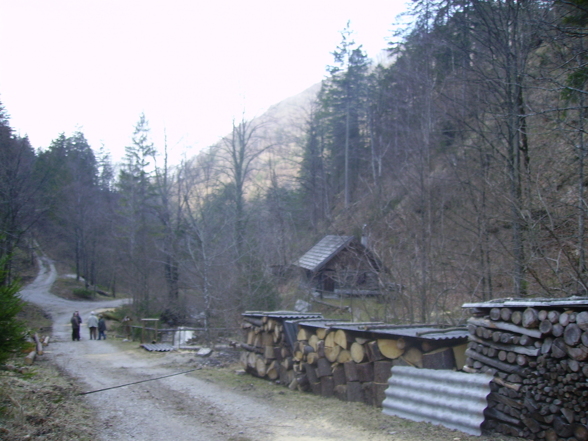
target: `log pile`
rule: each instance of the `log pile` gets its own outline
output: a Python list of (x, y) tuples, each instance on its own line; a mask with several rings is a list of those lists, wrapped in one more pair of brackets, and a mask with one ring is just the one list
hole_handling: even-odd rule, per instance
[(242, 365), (247, 372), (253, 375), (271, 380), (278, 380), (289, 385), (294, 379), (292, 354), (284, 333), (284, 326), (283, 321), (266, 316), (258, 317), (250, 317), (244, 316), (242, 326), (245, 342), (240, 344), (242, 350), (240, 361)]
[(300, 326), (297, 337), (297, 349), (294, 354), (294, 370), (306, 386), (303, 390), (308, 390), (315, 394), (327, 397), (336, 397), (342, 401), (359, 402), (374, 406), (380, 406), (385, 398), (385, 393), (393, 365), (411, 365), (423, 367), (423, 355), (421, 350), (408, 344), (404, 338), (384, 338), (376, 339), (368, 333), (351, 332), (343, 329), (337, 329), (336, 325), (331, 327), (308, 327)]
[(382, 406), (392, 367), (396, 365), (443, 369), (455, 369), (454, 349), (447, 344), (424, 339), (393, 337), (372, 332), (349, 331), (341, 327), (358, 327), (363, 324), (353, 323), (329, 323), (324, 320), (315, 321), (310, 327), (308, 320), (301, 320), (296, 329), (297, 333), (292, 340), (292, 346), (287, 340), (284, 330), (284, 323), (274, 318), (245, 316), (242, 326), (246, 342), (239, 345), (244, 351), (241, 355), (241, 363), (246, 371), (256, 376), (274, 381), (289, 388), (328, 397), (336, 397), (344, 401), (363, 402), (369, 405)]
[(523, 308), (495, 307), (483, 312), (487, 315), (472, 318), (468, 321), (469, 337), (465, 370), (469, 372), (487, 372), (494, 375), (486, 413), (485, 428), (514, 436), (551, 441), (588, 441), (588, 311), (570, 308)]

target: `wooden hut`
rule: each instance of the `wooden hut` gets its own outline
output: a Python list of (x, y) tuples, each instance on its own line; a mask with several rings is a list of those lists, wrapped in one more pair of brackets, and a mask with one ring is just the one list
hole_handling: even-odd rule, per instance
[(369, 249), (356, 238), (352, 236), (327, 235), (296, 261), (294, 265), (301, 269), (302, 275), (301, 286), (319, 297), (333, 298), (355, 296), (378, 296), (391, 290), (383, 286), (380, 280), (380, 274), (382, 270), (382, 265)]

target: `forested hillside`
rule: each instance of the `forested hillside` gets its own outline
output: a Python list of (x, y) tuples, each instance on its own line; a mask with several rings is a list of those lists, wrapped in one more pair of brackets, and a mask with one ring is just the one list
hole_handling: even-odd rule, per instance
[[(57, 136), (49, 147), (35, 151), (27, 140), (12, 133), (6, 108), (0, 122), (0, 255), (27, 256), (36, 242), (55, 257), (67, 262), (91, 287), (132, 295), (137, 313), (158, 315), (171, 323), (186, 323), (198, 316), (207, 325), (232, 324), (243, 310), (291, 308), (296, 298), (307, 299), (310, 293), (300, 290), (289, 265), (326, 234), (368, 235), (370, 247), (387, 271), (381, 273), (382, 307), (371, 319), (407, 322), (443, 322), (459, 319), (462, 302), (508, 297), (586, 295), (586, 220), (585, 131), (588, 71), (585, 35), (588, 18), (588, 1), (520, 1), (431, 0), (415, 2), (413, 24), (388, 47), (390, 59), (386, 65), (374, 65), (346, 28), (322, 83), (288, 106), (282, 103), (257, 119), (233, 121), (233, 130), (218, 144), (176, 167), (167, 165), (164, 146), (152, 145), (147, 117), (141, 115), (123, 163), (116, 169), (105, 152), (92, 150), (82, 133)], [(8, 268), (18, 271), (13, 258)]]

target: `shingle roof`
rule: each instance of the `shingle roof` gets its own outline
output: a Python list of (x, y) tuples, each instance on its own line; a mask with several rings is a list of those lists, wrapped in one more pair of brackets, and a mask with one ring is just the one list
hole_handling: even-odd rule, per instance
[(353, 241), (354, 236), (345, 236), (327, 235), (294, 263), (295, 265), (309, 270), (315, 272), (317, 271), (343, 249)]

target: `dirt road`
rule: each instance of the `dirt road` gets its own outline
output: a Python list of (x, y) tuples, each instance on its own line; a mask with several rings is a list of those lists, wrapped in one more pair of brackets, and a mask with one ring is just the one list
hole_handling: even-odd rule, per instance
[(62, 299), (50, 294), (49, 290), (56, 277), (56, 270), (49, 260), (44, 259), (38, 278), (22, 292), (24, 299), (39, 305), (51, 314), (54, 323), (53, 339), (48, 356), (80, 382), (82, 390), (90, 393), (84, 396), (89, 405), (95, 410), (99, 423), (100, 440), (184, 441), (223, 440), (245, 441), (250, 440), (391, 440), (389, 433), (358, 428), (344, 421), (336, 425), (329, 419), (319, 413), (310, 418), (303, 411), (299, 419), (295, 409), (275, 408), (265, 400), (227, 389), (198, 378), (193, 372), (108, 390), (99, 390), (178, 373), (195, 367), (194, 360), (179, 359), (179, 354), (155, 354), (138, 351), (134, 345), (108, 340), (88, 340), (88, 328), (81, 327), (82, 341), (72, 342), (69, 320), (73, 311), (78, 310), (86, 322), (90, 311), (118, 305), (122, 301), (94, 302), (76, 302)]

